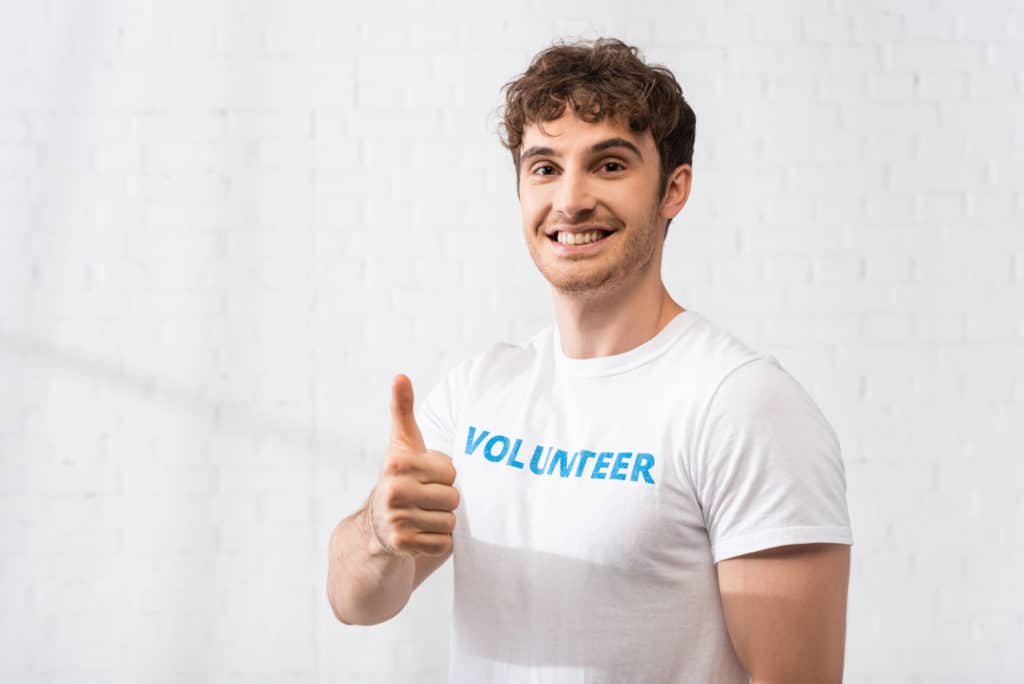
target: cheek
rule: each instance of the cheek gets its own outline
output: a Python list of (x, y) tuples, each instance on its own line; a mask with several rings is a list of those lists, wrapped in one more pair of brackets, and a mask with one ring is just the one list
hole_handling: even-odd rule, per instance
[(608, 203), (611, 209), (622, 218), (633, 222), (638, 221), (647, 221), (652, 213), (657, 213), (657, 205), (656, 188), (652, 192), (649, 186), (640, 183), (626, 187), (624, 183), (621, 188), (616, 188), (615, 193), (608, 196)]
[(520, 199), (521, 214), (525, 225), (532, 226), (537, 224), (543, 220), (545, 215), (544, 206), (543, 202), (538, 201), (538, 197), (522, 195)]

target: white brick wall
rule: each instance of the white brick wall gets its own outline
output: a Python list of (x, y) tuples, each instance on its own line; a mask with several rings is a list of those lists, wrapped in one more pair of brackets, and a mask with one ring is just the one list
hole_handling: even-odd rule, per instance
[(549, 291), (524, 250), (510, 163), (495, 134), (499, 88), (555, 37), (618, 35), (674, 70), (698, 116), (693, 195), (669, 232), (663, 272), (673, 295), (776, 356), (810, 389), (841, 435), (855, 538), (849, 607), (846, 682), (1022, 681), (1024, 469), (1024, 11), (1017, 0), (872, 2), (572, 3), (483, 8), (477, 3), (352, 5), (333, 2), (47, 2), (4, 4), (0, 12), (0, 614), (0, 680), (16, 682), (444, 682), (447, 665), (451, 565), (426, 582), (400, 616), (373, 629), (341, 626), (331, 614), (324, 592), (327, 539), (334, 523), (360, 505), (378, 474), (386, 436), (391, 377), (405, 371), (421, 397), (448, 366), (500, 339), (521, 340), (551, 319)]

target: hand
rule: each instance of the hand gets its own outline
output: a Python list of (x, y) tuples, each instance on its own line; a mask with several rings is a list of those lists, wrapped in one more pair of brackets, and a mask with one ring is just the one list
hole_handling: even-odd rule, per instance
[(452, 533), (455, 523), (454, 511), (460, 502), (459, 492), (453, 485), (456, 473), (451, 457), (442, 452), (426, 450), (421, 433), (415, 420), (412, 384), (407, 376), (400, 374), (393, 379), (391, 405), (392, 433), (379, 480), (370, 498), (368, 513), (372, 532), (383, 551), (392, 555), (411, 557), (422, 555), (440, 556), (450, 552), (453, 544)]

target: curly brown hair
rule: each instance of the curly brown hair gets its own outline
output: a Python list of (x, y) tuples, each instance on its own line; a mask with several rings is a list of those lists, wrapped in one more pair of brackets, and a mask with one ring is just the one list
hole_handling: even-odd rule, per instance
[(648, 65), (643, 60), (638, 49), (614, 38), (599, 38), (588, 41), (570, 42), (559, 41), (536, 55), (525, 72), (503, 85), (505, 100), (499, 134), (503, 146), (510, 150), (516, 174), (517, 197), (519, 190), (519, 158), (525, 125), (559, 119), (567, 104), (582, 121), (595, 124), (610, 114), (613, 118), (624, 117), (633, 132), (641, 132), (650, 129), (659, 154), (660, 168), (659, 198), (663, 198), (671, 172), (682, 164), (692, 164), (695, 135), (695, 113), (683, 96), (682, 89), (669, 69), (660, 65)]

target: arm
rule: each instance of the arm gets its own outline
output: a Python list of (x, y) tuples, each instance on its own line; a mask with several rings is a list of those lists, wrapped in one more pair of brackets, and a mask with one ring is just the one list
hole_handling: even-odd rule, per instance
[(850, 546), (843, 544), (810, 543), (776, 547), (719, 561), (717, 568), (722, 604), (728, 631), (737, 656), (751, 675), (753, 684), (841, 683), (843, 676), (847, 597), (850, 563)]
[(414, 575), (416, 563), (413, 558), (388, 554), (380, 545), (370, 530), (367, 515), (367, 504), (340, 522), (333, 531), (329, 545), (329, 565), (327, 581), (327, 595), (334, 615), (345, 624), (371, 625), (386, 621), (401, 611), (408, 601), (414, 586)]
[(403, 609), (415, 588), (451, 554), (455, 512), (460, 495), (453, 485), (457, 473), (447, 454), (426, 449), (414, 415), (411, 381), (401, 373), (392, 382), (392, 436), (378, 482), (362, 507), (336, 525), (329, 543), (327, 590), (328, 600), (337, 619), (346, 624), (373, 625), (390, 619)]
[(327, 586), (328, 600), (337, 619), (345, 624), (373, 625), (388, 620), (403, 609), (415, 589), (450, 557), (452, 551), (440, 556), (425, 555), (408, 558), (387, 554), (369, 529), (366, 505), (336, 526), (330, 542), (328, 579)]

